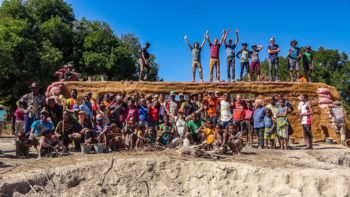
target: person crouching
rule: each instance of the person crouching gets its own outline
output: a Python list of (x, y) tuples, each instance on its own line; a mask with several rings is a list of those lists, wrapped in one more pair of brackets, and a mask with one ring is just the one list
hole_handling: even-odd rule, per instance
[(43, 136), (40, 138), (39, 142), (38, 155), (38, 159), (39, 159), (43, 156), (47, 155), (48, 156), (53, 156), (53, 152), (58, 151), (59, 147), (62, 146), (62, 142), (53, 136), (53, 131), (47, 128), (44, 128), (41, 132)]

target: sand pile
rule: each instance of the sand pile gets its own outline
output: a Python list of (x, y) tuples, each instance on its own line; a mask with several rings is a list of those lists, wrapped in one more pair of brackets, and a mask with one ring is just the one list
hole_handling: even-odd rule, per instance
[[(48, 169), (34, 170), (34, 171), (3, 176), (0, 180), (0, 196), (21, 196), (25, 195), (34, 196), (201, 196), (234, 196), (238, 195), (249, 196), (296, 196), (350, 196), (350, 171), (349, 167), (350, 156), (347, 152), (331, 159), (329, 155), (335, 155), (333, 151), (322, 154), (318, 152), (293, 152), (283, 156), (284, 152), (278, 153), (274, 156), (285, 158), (288, 164), (284, 165), (282, 160), (278, 161), (273, 158), (265, 160), (256, 156), (252, 157), (248, 155), (236, 156), (238, 160), (222, 161), (205, 160), (188, 157), (160, 156), (156, 158), (148, 157), (142, 157), (128, 158), (112, 155), (88, 162), (82, 161), (75, 165), (70, 165)], [(258, 159), (255, 161), (244, 162), (248, 159)]]

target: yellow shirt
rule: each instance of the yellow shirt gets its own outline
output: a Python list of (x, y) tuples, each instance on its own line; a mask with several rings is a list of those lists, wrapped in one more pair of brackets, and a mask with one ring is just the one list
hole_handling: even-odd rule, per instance
[(214, 140), (215, 132), (215, 128), (209, 129), (211, 128), (205, 128), (203, 131), (207, 139), (207, 144), (212, 144)]

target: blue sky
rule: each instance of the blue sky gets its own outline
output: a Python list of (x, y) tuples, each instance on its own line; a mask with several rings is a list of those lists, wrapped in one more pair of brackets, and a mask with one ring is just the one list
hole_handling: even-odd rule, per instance
[[(267, 48), (270, 37), (276, 37), (276, 43), (280, 45), (281, 51), (280, 55), (286, 56), (289, 48), (289, 42), (294, 39), (298, 41), (300, 46), (311, 45), (315, 50), (321, 46), (331, 49), (338, 49), (350, 53), (350, 17), (349, 13), (350, 7), (350, 0), (329, 1), (321, 0), (288, 1), (284, 0), (264, 1), (235, 1), (231, 0), (223, 1), (196, 0), (190, 1), (179, 0), (173, 1), (157, 0), (66, 0), (73, 7), (76, 18), (86, 17), (91, 20), (99, 20), (107, 22), (118, 36), (125, 33), (135, 33), (142, 43), (151, 42), (150, 52), (156, 55), (156, 61), (160, 66), (159, 75), (166, 81), (192, 81), (191, 66), (191, 53), (184, 40), (184, 34), (188, 35), (190, 43), (197, 41), (202, 42), (205, 31), (209, 29), (211, 41), (216, 37), (220, 38), (224, 29), (230, 28), (232, 32), (235, 28), (239, 29), (240, 40), (237, 47), (238, 51), (241, 47), (241, 42), (247, 42), (249, 49), (252, 44), (264, 45), (264, 48), (260, 55), (261, 60), (267, 57)], [(209, 47), (207, 42), (202, 51), (202, 63), (204, 78), (208, 82), (209, 68)], [(220, 50), (221, 68), (221, 78), (226, 80), (226, 56), (223, 45)], [(239, 60), (236, 58), (236, 79), (240, 71)], [(231, 33), (229, 37), (233, 37), (235, 33)]]

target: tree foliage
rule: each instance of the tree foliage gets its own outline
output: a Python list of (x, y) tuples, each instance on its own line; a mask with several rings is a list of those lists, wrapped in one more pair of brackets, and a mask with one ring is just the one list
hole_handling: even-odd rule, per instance
[[(75, 18), (73, 10), (70, 5), (63, 0), (4, 0), (1, 5), (0, 12), (0, 103), (15, 108), (14, 104), (20, 96), (29, 91), (28, 86), (34, 81), (40, 82), (43, 88), (58, 78), (53, 73), (67, 63), (73, 63), (76, 70), (86, 77), (92, 75), (107, 75), (110, 80), (136, 80), (139, 72), (137, 62), (140, 55), (141, 45), (138, 38), (132, 34), (126, 34), (119, 37), (115, 35), (113, 31), (107, 23), (99, 21), (92, 21), (85, 18), (78, 20)], [(158, 77), (158, 64), (154, 61), (155, 57), (153, 54), (151, 64), (154, 69), (151, 74), (150, 79), (155, 81), (160, 80)]]

